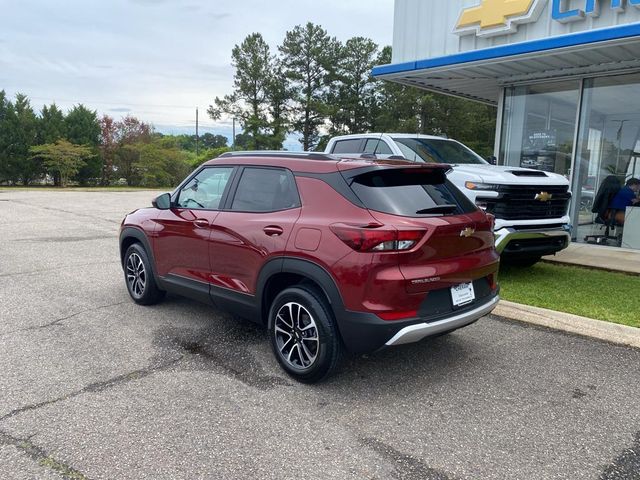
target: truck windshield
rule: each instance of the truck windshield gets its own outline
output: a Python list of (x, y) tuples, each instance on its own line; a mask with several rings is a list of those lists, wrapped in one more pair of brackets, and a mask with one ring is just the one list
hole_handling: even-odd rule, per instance
[(405, 158), (411, 161), (421, 161), (427, 163), (442, 163), (454, 165), (461, 164), (487, 164), (487, 162), (474, 152), (460, 143), (454, 141), (441, 139), (405, 138), (394, 138)]

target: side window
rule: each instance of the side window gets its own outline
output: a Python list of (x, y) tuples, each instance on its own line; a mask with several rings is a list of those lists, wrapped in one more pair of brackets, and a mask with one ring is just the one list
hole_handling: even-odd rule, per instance
[(331, 153), (340, 153), (353, 154), (362, 153), (360, 148), (362, 141), (361, 139), (350, 139), (346, 140), (337, 140)]
[(224, 192), (233, 171), (233, 167), (209, 167), (204, 169), (185, 185), (180, 192), (178, 197), (177, 206), (181, 208), (214, 210), (218, 209)]
[(374, 154), (379, 155), (391, 155), (393, 154), (390, 148), (387, 143), (383, 140), (377, 139), (368, 139), (365, 146), (364, 153)]
[(290, 171), (283, 169), (249, 167), (244, 169), (235, 194), (232, 205), (232, 210), (247, 212), (270, 212), (299, 207), (300, 202), (294, 176)]

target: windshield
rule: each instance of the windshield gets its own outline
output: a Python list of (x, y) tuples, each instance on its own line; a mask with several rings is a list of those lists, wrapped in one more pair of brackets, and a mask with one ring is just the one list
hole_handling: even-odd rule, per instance
[(454, 141), (442, 139), (404, 138), (394, 138), (405, 158), (411, 161), (421, 161), (427, 163), (442, 163), (455, 165), (460, 164), (488, 164), (483, 159), (470, 149), (459, 143)]

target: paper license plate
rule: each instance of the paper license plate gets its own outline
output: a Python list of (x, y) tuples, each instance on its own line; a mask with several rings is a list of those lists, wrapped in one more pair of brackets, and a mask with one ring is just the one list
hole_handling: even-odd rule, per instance
[(470, 303), (475, 299), (475, 294), (474, 289), (472, 283), (466, 283), (451, 287), (452, 300), (454, 306), (459, 306)]

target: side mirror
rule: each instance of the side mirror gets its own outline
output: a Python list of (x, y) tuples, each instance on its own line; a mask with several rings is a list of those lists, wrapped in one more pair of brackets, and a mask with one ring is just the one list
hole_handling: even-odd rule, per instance
[(485, 159), (492, 165), (497, 165), (497, 158), (494, 156), (489, 156)]
[(160, 195), (153, 200), (152, 199), (152, 204), (154, 208), (156, 208), (160, 210), (169, 210), (171, 207), (171, 196), (168, 192), (164, 194)]

